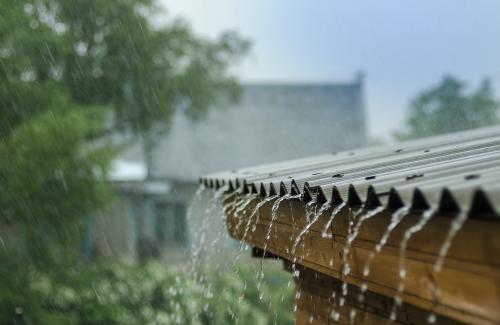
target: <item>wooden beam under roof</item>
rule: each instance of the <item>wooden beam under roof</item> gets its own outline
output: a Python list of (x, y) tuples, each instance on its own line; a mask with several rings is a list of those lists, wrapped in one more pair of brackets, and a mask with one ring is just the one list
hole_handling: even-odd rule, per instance
[[(352, 208), (347, 207), (341, 210), (327, 230), (327, 237), (321, 235), (330, 218), (333, 206), (323, 213), (293, 252), (295, 240), (307, 224), (304, 201), (282, 201), (271, 227), (273, 200), (265, 204), (259, 209), (258, 217), (253, 211), (260, 198), (256, 198), (238, 215), (232, 213), (227, 216), (227, 226), (231, 236), (270, 253), (290, 263), (296, 260), (296, 268), (317, 273), (335, 283), (344, 281), (357, 290), (366, 282), (368, 289), (368, 294), (383, 297), (383, 301), (392, 301), (400, 282), (400, 244), (406, 230), (417, 223), (422, 217), (421, 213), (408, 214), (392, 232), (385, 247), (373, 260), (369, 276), (363, 276), (364, 266), (389, 225), (392, 211), (385, 210), (365, 221), (360, 228), (359, 234), (350, 247), (348, 257), (344, 258), (350, 220), (356, 224)], [(438, 254), (455, 215), (434, 215), (422, 230), (414, 235), (409, 242), (405, 253), (406, 282), (401, 297), (405, 307), (398, 311), (398, 322), (427, 323), (426, 315), (432, 312), (436, 314), (441, 322), (459, 322), (475, 324), (500, 324), (500, 261), (498, 253), (500, 249), (500, 223), (485, 219), (468, 219), (453, 240), (441, 271), (435, 272), (434, 267)], [(304, 294), (311, 299), (316, 299), (318, 308), (322, 305), (331, 312), (336, 305), (322, 298), (320, 293), (310, 292), (315, 284), (305, 285), (300, 275), (298, 289), (305, 288)], [(387, 305), (384, 313), (366, 314), (375, 324), (379, 318), (388, 320)], [(298, 299), (297, 322), (305, 318), (303, 302)], [(314, 322), (320, 324), (327, 312), (318, 310), (318, 315), (312, 317)], [(341, 273), (346, 260), (352, 272), (344, 278)], [(412, 319), (403, 311), (409, 308), (413, 311)], [(338, 321), (346, 324), (345, 315)], [(265, 238), (270, 233), (270, 239)]]

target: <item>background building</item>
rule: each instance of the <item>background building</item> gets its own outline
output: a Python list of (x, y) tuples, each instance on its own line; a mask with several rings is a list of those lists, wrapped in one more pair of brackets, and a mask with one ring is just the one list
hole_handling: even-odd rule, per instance
[[(178, 248), (188, 248), (196, 235), (196, 230), (201, 226), (200, 213), (193, 212), (191, 220), (185, 220), (188, 207), (198, 186), (198, 178), (202, 175), (220, 170), (297, 158), (365, 146), (367, 142), (365, 112), (363, 100), (363, 82), (361, 74), (354, 82), (314, 84), (247, 84), (243, 86), (243, 95), (240, 103), (232, 107), (210, 110), (205, 119), (193, 121), (180, 112), (174, 116), (170, 131), (156, 140), (149, 167), (149, 178), (136, 179), (132, 181), (122, 181), (122, 186), (117, 188), (118, 195), (129, 203), (117, 202), (115, 207), (101, 214), (100, 219), (119, 220), (123, 218), (133, 218), (134, 222), (120, 223), (124, 227), (133, 227), (125, 231), (127, 245), (134, 252), (128, 255), (139, 256), (139, 252), (170, 257), (183, 252)], [(142, 147), (137, 144), (124, 153), (121, 158), (128, 163), (145, 166)], [(123, 183), (130, 187), (134, 183), (163, 184), (169, 190), (163, 193), (147, 191), (148, 186), (134, 185), (135, 191), (124, 190)], [(92, 245), (112, 245), (110, 240), (104, 240), (109, 222), (100, 220), (99, 227), (100, 240)], [(140, 209), (132, 198), (139, 195), (143, 198)], [(107, 251), (124, 251), (120, 248), (114, 249), (107, 247)], [(209, 225), (217, 229), (222, 223)], [(95, 251), (103, 251), (97, 247)]]

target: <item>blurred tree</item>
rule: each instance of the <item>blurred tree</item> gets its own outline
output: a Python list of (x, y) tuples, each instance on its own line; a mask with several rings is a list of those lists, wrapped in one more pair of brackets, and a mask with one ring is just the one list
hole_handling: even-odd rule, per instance
[[(118, 148), (106, 140), (106, 136), (114, 132), (125, 132), (144, 138), (147, 148), (152, 148), (150, 133), (167, 130), (173, 112), (178, 108), (194, 119), (201, 119), (210, 107), (239, 99), (239, 88), (235, 79), (228, 74), (228, 67), (247, 51), (249, 43), (233, 33), (225, 33), (215, 40), (203, 39), (193, 34), (185, 22), (177, 19), (165, 20), (163, 13), (153, 0), (0, 0), (0, 240), (3, 266), (0, 271), (4, 284), (0, 295), (1, 323), (56, 323), (27, 317), (36, 314), (36, 305), (28, 288), (33, 266), (40, 270), (64, 270), (63, 261), (74, 266), (79, 253), (83, 217), (108, 203), (111, 195), (106, 182), (107, 169)], [(5, 227), (18, 242), (4, 242), (1, 236)]]
[(228, 67), (246, 53), (250, 44), (232, 32), (225, 33), (213, 41), (197, 37), (181, 19), (170, 19), (153, 0), (73, 0), (13, 1), (2, 0), (2, 19), (6, 25), (0, 35), (4, 35), (2, 52), (6, 54), (2, 59), (8, 72), (41, 82), (54, 80), (69, 93), (72, 100), (80, 104), (101, 105), (111, 108), (115, 114), (109, 122), (107, 131), (120, 130), (143, 137), (146, 159), (152, 146), (152, 133), (166, 130), (174, 110), (180, 109), (194, 119), (202, 118), (210, 107), (236, 101), (239, 97), (240, 90), (235, 79), (228, 74)]
[(110, 133), (120, 131), (144, 137), (147, 149), (152, 147), (150, 133), (167, 130), (173, 111), (179, 109), (195, 119), (203, 118), (209, 107), (238, 99), (239, 89), (235, 79), (228, 74), (228, 67), (247, 51), (249, 44), (233, 33), (227, 33), (213, 41), (195, 36), (184, 21), (174, 19), (161, 21), (165, 17), (154, 0), (0, 0), (0, 128), (0, 222), (20, 222), (29, 239), (29, 249), (36, 249), (42, 254), (43, 235), (55, 231), (67, 240), (76, 238), (69, 231), (85, 214), (102, 206), (108, 199), (105, 182), (106, 173), (115, 148), (103, 140)]
[(484, 79), (477, 90), (470, 94), (465, 94), (464, 83), (450, 76), (443, 78), (440, 84), (430, 89), (424, 91), (411, 101), (408, 112), (407, 123), (408, 131), (404, 132), (398, 132), (395, 134), (397, 139), (410, 139), (465, 130), (485, 126), (492, 125), (499, 122), (498, 111), (500, 104), (494, 97), (491, 84), (488, 79)]

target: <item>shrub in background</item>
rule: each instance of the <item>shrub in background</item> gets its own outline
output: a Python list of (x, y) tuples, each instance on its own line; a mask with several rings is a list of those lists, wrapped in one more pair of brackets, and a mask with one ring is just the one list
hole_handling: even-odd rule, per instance
[(21, 261), (8, 261), (10, 266), (18, 264), (19, 268), (14, 273), (12, 269), (0, 268), (0, 277), (10, 280), (0, 283), (0, 323), (11, 324), (263, 324), (292, 324), (294, 320), (292, 309), (292, 287), (289, 283), (291, 277), (285, 272), (276, 268), (269, 268), (263, 278), (257, 277), (255, 270), (248, 266), (239, 266), (232, 270), (220, 273), (206, 273), (203, 283), (196, 282), (180, 271), (174, 271), (157, 262), (152, 262), (142, 265), (115, 263), (85, 265), (80, 267), (55, 271), (39, 271), (34, 268), (23, 266)]

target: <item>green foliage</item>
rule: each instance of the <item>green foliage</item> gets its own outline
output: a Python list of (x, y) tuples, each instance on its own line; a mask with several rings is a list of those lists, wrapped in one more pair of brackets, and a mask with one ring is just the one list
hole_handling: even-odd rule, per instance
[[(2, 164), (0, 171), (0, 222), (5, 225), (14, 223), (21, 225), (26, 243), (25, 252), (34, 259), (47, 265), (70, 255), (78, 253), (82, 216), (107, 203), (110, 199), (110, 193), (104, 179), (113, 150), (104, 145), (94, 147), (86, 145), (85, 137), (89, 130), (89, 113), (74, 111), (56, 113), (52, 111), (46, 111), (15, 128), (9, 138), (0, 139), (0, 160)], [(65, 254), (56, 254), (55, 249), (65, 249)]]
[(452, 77), (445, 77), (439, 85), (423, 92), (411, 101), (408, 113), (407, 122), (408, 131), (396, 133), (396, 137), (400, 139), (408, 139), (459, 131), (495, 124), (499, 122), (498, 111), (500, 104), (494, 97), (490, 81), (486, 79), (482, 81), (478, 89), (474, 93), (466, 94), (464, 83)]
[(145, 265), (107, 264), (93, 265), (47, 272), (42, 272), (24, 267), (23, 272), (14, 274), (4, 268), (0, 268), (0, 275), (14, 277), (14, 281), (0, 284), (0, 324), (13, 323), (15, 319), (21, 324), (30, 322), (38, 324), (230, 324), (290, 324), (294, 322), (292, 307), (292, 287), (287, 285), (291, 276), (282, 270), (269, 269), (263, 279), (259, 291), (256, 287), (258, 282), (252, 269), (245, 267), (238, 267), (237, 272), (229, 271), (218, 274), (206, 274), (204, 284), (196, 283), (181, 272), (175, 272), (158, 263), (150, 263)]
[[(36, 81), (54, 80), (70, 94), (71, 99), (81, 104), (104, 105), (112, 107), (116, 114), (115, 126), (142, 134), (153, 127), (164, 128), (169, 122), (173, 111), (178, 108), (184, 109), (188, 115), (197, 118), (202, 117), (211, 105), (239, 99), (239, 88), (235, 79), (228, 75), (228, 67), (248, 51), (249, 43), (234, 33), (225, 33), (213, 41), (197, 37), (183, 20), (169, 18), (152, 0), (47, 0), (34, 2), (27, 0), (18, 1), (0, 0), (0, 5), (3, 9), (0, 18), (0, 35), (2, 43), (0, 62), (0, 75), (6, 75), (11, 79), (17, 79), (22, 75), (32, 78)], [(162, 23), (154, 23), (153, 19)]]
[(0, 324), (12, 325), (29, 324), (49, 324), (53, 325), (64, 324), (69, 324), (69, 317), (55, 313), (51, 309), (47, 308), (42, 304), (47, 295), (31, 287), (36, 285), (40, 286), (44, 285), (44, 278), (35, 275), (32, 268), (28, 266), (29, 262), (24, 258), (11, 252), (2, 251), (0, 254), (2, 261), (0, 264), (0, 276), (2, 280), (0, 283)]
[[(0, 172), (2, 200), (2, 208), (9, 212), (2, 216), (28, 223), (33, 222), (33, 216), (41, 217), (55, 227), (60, 223), (60, 218), (67, 218), (71, 221), (87, 212), (90, 208), (101, 205), (106, 198), (104, 181), (102, 177), (107, 169), (107, 163), (110, 152), (106, 147), (91, 148), (84, 145), (88, 122), (84, 113), (70, 112), (56, 115), (52, 112), (46, 112), (16, 128), (11, 137), (6, 140), (0, 142), (0, 149), (2, 156), (6, 158)], [(19, 205), (16, 201), (27, 202), (24, 206)], [(21, 171), (30, 171), (25, 173)]]
[[(243, 289), (238, 280), (220, 279), (220, 289), (230, 284), (232, 289), (212, 298), (205, 297), (200, 286), (184, 277), (151, 265), (144, 269), (134, 266), (90, 266), (76, 269), (81, 241), (83, 217), (108, 203), (111, 195), (106, 182), (107, 169), (118, 149), (103, 140), (103, 135), (123, 130), (147, 137), (151, 131), (166, 130), (174, 110), (180, 109), (194, 119), (202, 118), (211, 106), (237, 100), (240, 91), (235, 79), (228, 74), (228, 67), (246, 53), (249, 43), (233, 33), (226, 33), (214, 41), (195, 36), (186, 23), (177, 19), (165, 20), (155, 0), (0, 0), (0, 226), (12, 228), (17, 241), (7, 243), (8, 250), (0, 250), (0, 323), (75, 324), (210, 323), (213, 319), (228, 320), (233, 313), (258, 323), (267, 318), (248, 301), (236, 305), (234, 295)], [(216, 301), (221, 309), (207, 307)], [(230, 301), (232, 308), (225, 310)]]
[(0, 118), (0, 222), (20, 223), (28, 246), (24, 250), (43, 261), (43, 256), (65, 256), (62, 252), (51, 254), (50, 243), (67, 245), (71, 251), (77, 248), (82, 217), (109, 202), (109, 191), (104, 181), (109, 163), (118, 149), (98, 139), (110, 132), (124, 129), (147, 137), (152, 130), (165, 130), (175, 109), (181, 109), (194, 118), (200, 118), (212, 104), (237, 99), (238, 91), (237, 83), (227, 72), (229, 65), (239, 59), (247, 50), (248, 42), (231, 33), (224, 34), (217, 40), (208, 40), (197, 37), (182, 20), (166, 18), (153, 0), (18, 0), (0, 0)]
[(257, 324), (293, 324), (294, 320), (292, 295), (293, 287), (290, 274), (282, 270), (281, 264), (267, 269), (262, 279), (249, 262), (235, 266), (234, 270), (221, 273), (212, 270), (206, 272), (205, 279), (202, 284), (204, 294), (208, 301), (201, 318), (204, 324), (246, 324), (250, 325)]

